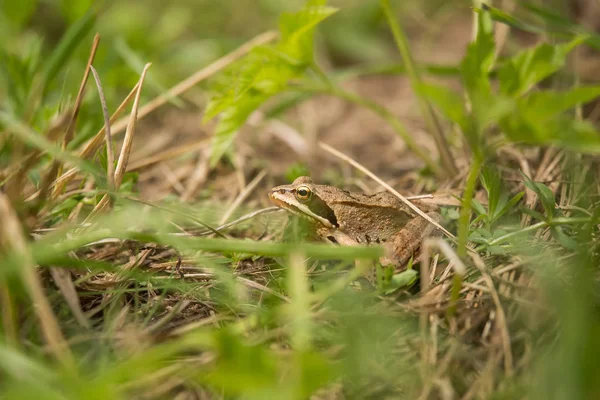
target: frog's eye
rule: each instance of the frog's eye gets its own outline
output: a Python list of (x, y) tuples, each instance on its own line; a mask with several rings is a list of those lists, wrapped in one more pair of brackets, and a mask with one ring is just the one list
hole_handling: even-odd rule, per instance
[(296, 189), (296, 195), (297, 199), (301, 201), (305, 201), (309, 199), (311, 197), (312, 193), (310, 189), (306, 186), (301, 186)]

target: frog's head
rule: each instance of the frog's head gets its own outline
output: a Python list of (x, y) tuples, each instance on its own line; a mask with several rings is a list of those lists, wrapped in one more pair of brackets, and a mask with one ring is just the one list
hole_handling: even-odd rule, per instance
[(310, 177), (302, 176), (289, 185), (283, 185), (272, 188), (268, 194), (270, 199), (275, 205), (292, 213), (309, 219), (328, 228), (337, 228), (338, 224), (337, 219), (333, 210), (327, 203), (326, 199), (319, 195), (318, 185), (314, 184)]

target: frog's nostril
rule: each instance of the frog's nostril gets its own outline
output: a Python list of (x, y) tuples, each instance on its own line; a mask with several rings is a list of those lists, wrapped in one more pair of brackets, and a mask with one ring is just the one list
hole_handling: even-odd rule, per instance
[(284, 189), (279, 189), (279, 193), (281, 194), (285, 194), (286, 192), (286, 190)]

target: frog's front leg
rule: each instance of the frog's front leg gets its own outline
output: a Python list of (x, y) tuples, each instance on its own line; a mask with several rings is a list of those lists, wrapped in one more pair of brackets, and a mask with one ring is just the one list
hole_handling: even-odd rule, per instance
[[(398, 232), (394, 237), (391, 242), (386, 245), (386, 256), (382, 263), (389, 264), (393, 264), (399, 266), (404, 266), (409, 259), (419, 250), (422, 242), (425, 238), (435, 236), (441, 235), (441, 231), (428, 221), (419, 216), (413, 219), (405, 225), (403, 229)], [(441, 215), (436, 212), (431, 212), (426, 214), (433, 220), (439, 223), (441, 220)]]

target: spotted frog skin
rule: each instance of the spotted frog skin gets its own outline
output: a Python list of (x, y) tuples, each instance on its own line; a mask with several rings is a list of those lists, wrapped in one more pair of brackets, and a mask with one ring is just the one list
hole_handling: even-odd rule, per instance
[[(296, 179), (292, 184), (274, 187), (269, 193), (270, 200), (276, 205), (292, 213), (309, 219), (313, 223), (316, 234), (324, 240), (342, 245), (369, 244), (382, 244), (386, 249), (386, 256), (381, 260), (384, 265), (402, 266), (417, 252), (423, 239), (436, 233), (435, 227), (389, 192), (382, 192), (371, 195), (346, 191), (333, 186), (316, 184), (308, 177), (303, 176)], [(420, 201), (411, 202), (436, 222), (441, 220), (436, 208)]]

